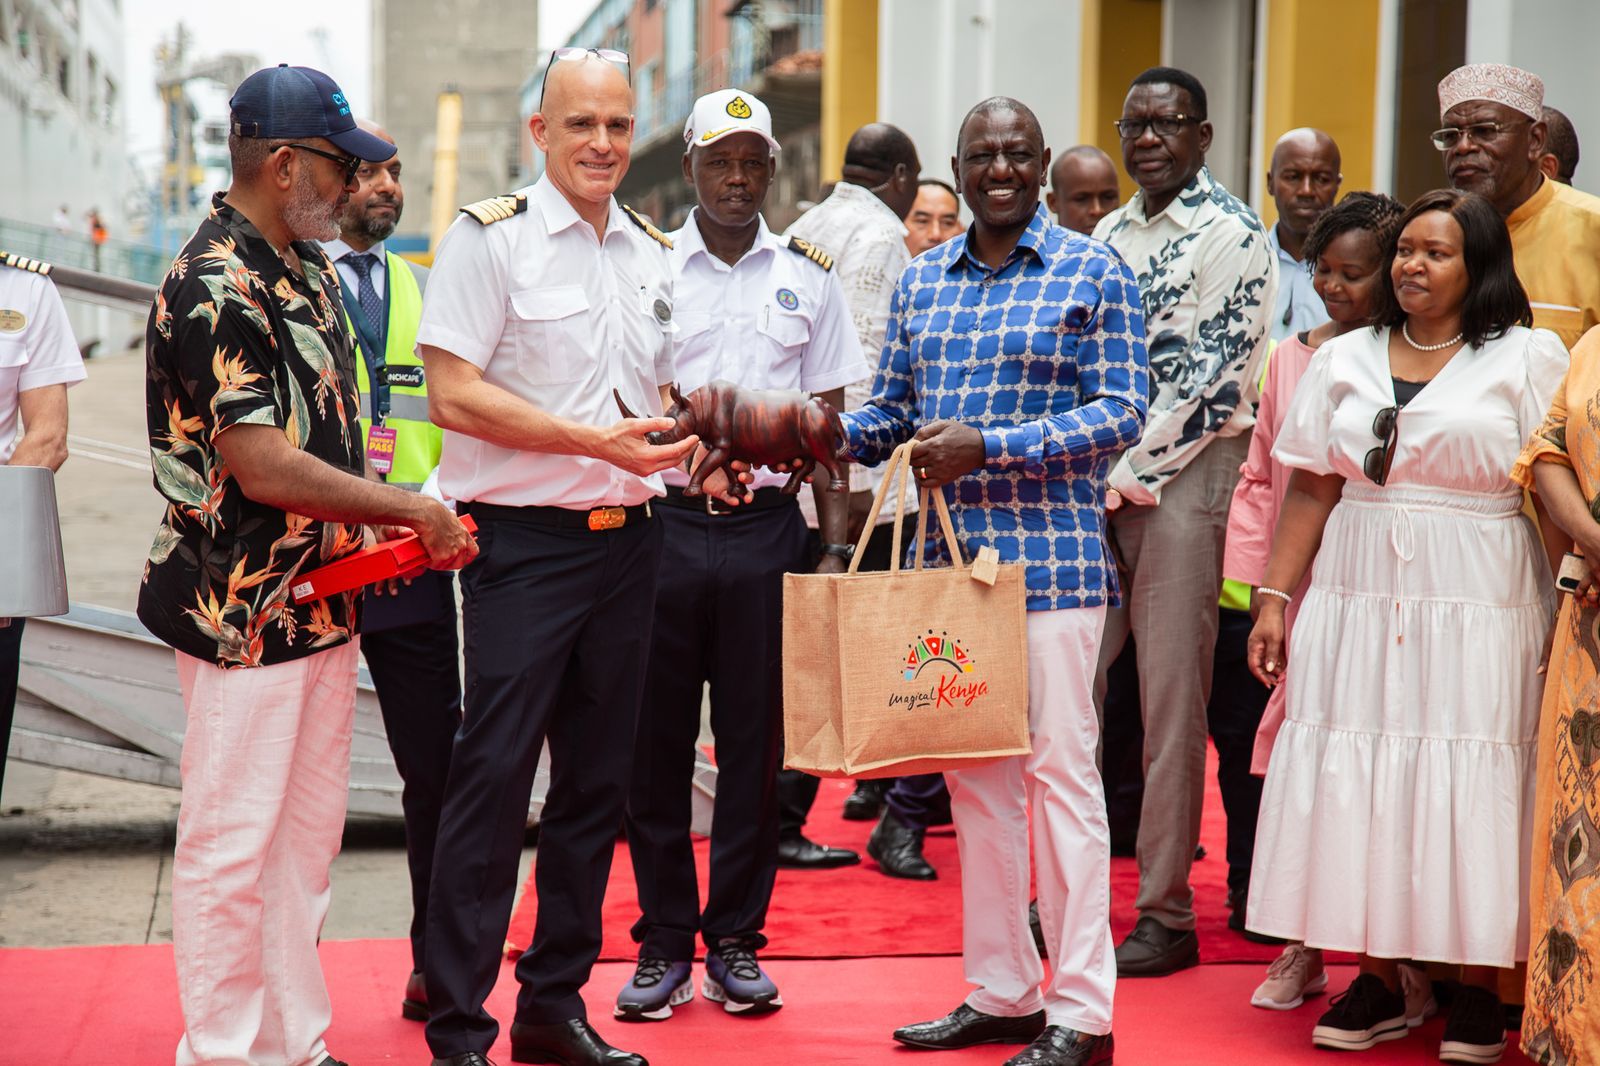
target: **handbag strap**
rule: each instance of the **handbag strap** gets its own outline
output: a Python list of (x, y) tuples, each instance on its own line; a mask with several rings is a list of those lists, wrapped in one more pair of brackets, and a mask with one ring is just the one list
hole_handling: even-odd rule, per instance
[[(922, 488), (920, 497), (923, 516), (927, 515), (931, 504), (937, 515), (951, 557), (952, 565), (958, 567), (966, 565), (942, 487), (938, 489)], [(917, 537), (913, 544), (915, 555), (915, 569), (923, 570), (929, 521), (925, 517), (919, 524)]]
[[(895, 491), (896, 513), (890, 569), (900, 570), (901, 533), (905, 504), (910, 488), (910, 454), (915, 445), (915, 441), (908, 441), (895, 448), (885, 465), (883, 479), (875, 493), (873, 503), (848, 566), (847, 573), (856, 574), (890, 491)], [(900, 479), (896, 484), (897, 473)]]

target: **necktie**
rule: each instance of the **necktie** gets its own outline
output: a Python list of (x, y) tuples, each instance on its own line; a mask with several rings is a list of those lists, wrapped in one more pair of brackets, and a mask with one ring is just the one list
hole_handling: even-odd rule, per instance
[[(370, 253), (352, 253), (344, 257), (358, 276), (358, 299), (361, 311), (378, 343), (384, 343), (387, 322), (382, 299), (376, 291), (371, 279), (371, 272), (377, 261), (377, 256)], [(372, 353), (374, 358), (381, 358), (383, 352)]]

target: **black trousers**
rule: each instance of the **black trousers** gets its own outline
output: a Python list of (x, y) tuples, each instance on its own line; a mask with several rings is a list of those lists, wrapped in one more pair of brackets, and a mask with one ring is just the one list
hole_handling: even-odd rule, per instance
[[(645, 690), (640, 716), (626, 826), (642, 914), (631, 931), (642, 956), (689, 962), (695, 955), (697, 933), (711, 949), (722, 939), (738, 939), (755, 949), (766, 945), (763, 929), (775, 881), (778, 822), (776, 779), (782, 740), (782, 575), (805, 566), (806, 528), (798, 505), (789, 497), (781, 508), (717, 515), (666, 504), (659, 509), (665, 534)], [(690, 833), (692, 780), (704, 685), (708, 681), (718, 774), (712, 827), (708, 896), (702, 913)]]
[(902, 776), (895, 779), (884, 800), (901, 822), (911, 828), (926, 830), (939, 814), (948, 819), (950, 798), (943, 773), (932, 773)]
[(447, 572), (429, 571), (393, 598), (403, 611), (410, 601), (423, 601), (426, 620), (370, 632), (366, 623), (377, 613), (371, 609), (390, 597), (368, 597), (360, 646), (378, 695), (389, 746), (403, 783), (402, 799), (413, 910), (410, 934), (414, 970), (424, 973), (426, 926), (430, 884), (453, 739), (461, 723), (462, 696), (453, 577)]
[[(1219, 608), (1218, 636), (1214, 654), (1213, 681), (1207, 712), (1209, 731), (1218, 753), (1218, 783), (1227, 822), (1226, 860), (1228, 864), (1227, 884), (1231, 894), (1248, 889), (1263, 781), (1250, 773), (1254, 739), (1271, 692), (1247, 670), (1247, 641), (1253, 625), (1248, 612)], [(1108, 681), (1102, 758), (1108, 813), (1114, 847), (1130, 849), (1137, 836), (1144, 785), (1142, 767), (1143, 732), (1139, 704), (1136, 652), (1131, 640), (1111, 668)]]
[(586, 1017), (580, 992), (601, 949), (601, 907), (627, 796), (662, 538), (660, 522), (646, 518), (609, 531), (549, 528), (521, 509), (466, 505), (479, 524), (479, 556), (462, 572), (466, 681), (464, 718), (454, 742), (438, 837), (427, 919), (428, 1044), (437, 1057), (488, 1051), (500, 1028), (483, 1007), (498, 975), (514, 894), (531, 788), (542, 745), (549, 739), (552, 781), (543, 810), (535, 869), (538, 916), (532, 944), (517, 962), (517, 1021), (536, 1025)]
[(13, 722), (20, 666), (20, 647), (25, 618), (14, 618), (8, 626), (0, 627), (0, 795), (3, 795), (3, 785), (8, 745)]
[[(780, 814), (780, 838), (793, 839), (803, 835), (804, 826), (816, 797), (820, 783), (818, 778), (802, 771), (783, 769), (778, 772), (778, 791)], [(881, 571), (890, 569), (892, 547), (893, 521), (878, 525), (870, 538), (858, 571)], [(902, 537), (902, 551), (909, 544), (920, 515), (907, 516)], [(809, 534), (812, 557), (816, 557), (820, 547), (820, 537), (813, 529)]]

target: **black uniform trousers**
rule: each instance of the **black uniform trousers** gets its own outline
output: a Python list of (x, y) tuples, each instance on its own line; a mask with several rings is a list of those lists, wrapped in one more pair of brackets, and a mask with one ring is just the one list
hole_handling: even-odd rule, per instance
[[(688, 961), (695, 957), (697, 933), (711, 949), (724, 939), (737, 939), (753, 950), (765, 946), (764, 925), (776, 875), (778, 818), (776, 779), (782, 741), (782, 576), (806, 565), (806, 526), (794, 497), (781, 496), (778, 507), (711, 515), (702, 506), (662, 505), (659, 517), (665, 533), (645, 694), (642, 700), (626, 826), (642, 914), (631, 931), (643, 957)], [(709, 682), (717, 769), (707, 901), (701, 912), (690, 830), (692, 778), (705, 682)]]
[[(805, 824), (818, 792), (820, 779), (799, 770), (782, 769), (777, 776), (780, 813), (780, 838), (792, 839), (802, 836)], [(877, 525), (862, 556), (857, 571), (883, 571), (889, 569), (892, 557), (893, 521)], [(914, 536), (919, 513), (905, 517), (901, 546), (903, 552)], [(808, 533), (809, 548), (813, 561), (820, 553), (820, 536), (813, 530)]]
[[(1227, 884), (1231, 895), (1248, 889), (1263, 780), (1250, 773), (1255, 737), (1271, 693), (1248, 670), (1247, 645), (1253, 623), (1248, 612), (1219, 607), (1218, 637), (1215, 645), (1212, 688), (1207, 707), (1208, 729), (1218, 753), (1218, 783), (1227, 823), (1226, 860), (1228, 865)], [(1114, 850), (1130, 849), (1137, 836), (1143, 792), (1142, 748), (1143, 742), (1135, 650), (1131, 641), (1111, 667), (1106, 698), (1106, 720), (1102, 748), (1103, 775)]]
[(414, 971), (425, 972), (425, 938), (430, 882), (453, 739), (461, 723), (461, 682), (453, 576), (448, 572), (428, 571), (393, 596), (366, 594), (363, 612), (361, 646), (379, 700), (388, 743), (403, 783), (402, 803), (413, 908), (410, 936)]
[(479, 556), (462, 571), (466, 682), (464, 718), (454, 742), (435, 856), (427, 923), (428, 1044), (437, 1057), (488, 1051), (500, 1028), (483, 1007), (499, 973), (537, 762), (548, 738), (552, 778), (542, 814), (535, 869), (538, 915), (532, 943), (515, 965), (520, 989), (515, 1020), (533, 1025), (586, 1017), (580, 992), (601, 949), (601, 907), (626, 802), (661, 547), (661, 524), (641, 516), (616, 529), (558, 528), (548, 523), (552, 509), (463, 504), (478, 523)]
[(10, 734), (13, 722), (20, 667), (20, 647), (25, 618), (13, 618), (8, 626), (0, 627), (0, 795), (3, 795), (4, 774)]

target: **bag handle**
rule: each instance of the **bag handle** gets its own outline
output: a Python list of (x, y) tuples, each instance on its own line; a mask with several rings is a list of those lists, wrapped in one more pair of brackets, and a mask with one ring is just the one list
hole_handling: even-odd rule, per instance
[[(885, 465), (883, 479), (875, 493), (873, 503), (849, 563), (847, 573), (853, 574), (858, 572), (860, 564), (890, 491), (895, 491), (896, 514), (891, 559), (891, 570), (900, 570), (901, 533), (906, 499), (909, 494), (911, 466), (909, 457), (915, 442), (909, 441), (896, 447)], [(900, 483), (895, 484), (897, 473)]]
[(942, 488), (922, 488), (920, 498), (923, 517), (919, 524), (917, 537), (913, 544), (916, 571), (924, 569), (924, 560), (926, 553), (927, 531), (930, 524), (926, 518), (930, 505), (937, 511), (940, 526), (950, 553), (953, 566), (960, 567), (966, 564)]

